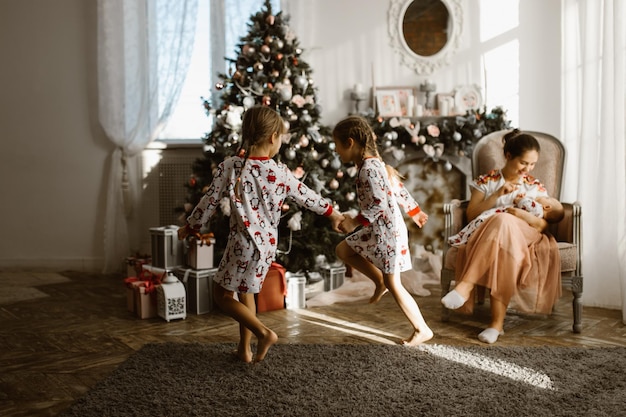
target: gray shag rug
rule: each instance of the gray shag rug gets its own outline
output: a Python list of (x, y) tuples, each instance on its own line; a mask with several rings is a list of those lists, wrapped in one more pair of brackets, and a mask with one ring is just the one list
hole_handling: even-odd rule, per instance
[(272, 347), (264, 361), (254, 365), (242, 363), (233, 356), (234, 344), (203, 344), (157, 343), (144, 346), (61, 415), (66, 416), (94, 417), (117, 416), (388, 416), (626, 416), (626, 348), (510, 347), (454, 347), (432, 344), (411, 348), (398, 345), (303, 345), (278, 344)]

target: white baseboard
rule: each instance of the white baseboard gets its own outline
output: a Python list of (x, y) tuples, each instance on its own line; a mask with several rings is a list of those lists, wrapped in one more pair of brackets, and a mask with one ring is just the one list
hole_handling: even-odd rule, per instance
[[(96, 273), (102, 273), (104, 266), (104, 260), (101, 258), (96, 258), (86, 259), (82, 258), (54, 259), (4, 259), (0, 258), (0, 271), (25, 271), (48, 272), (74, 271)], [(120, 263), (120, 271), (122, 271), (122, 266)]]

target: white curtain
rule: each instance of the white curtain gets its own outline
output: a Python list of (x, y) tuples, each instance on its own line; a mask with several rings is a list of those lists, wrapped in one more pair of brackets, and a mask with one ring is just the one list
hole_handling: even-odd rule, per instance
[(107, 190), (104, 231), (104, 273), (120, 271), (124, 257), (130, 255), (130, 248), (137, 245), (130, 241), (138, 238), (138, 232), (133, 229), (133, 209), (139, 206), (142, 185), (141, 170), (138, 163), (140, 151), (158, 135), (179, 95), (187, 70), (193, 46), (197, 8), (197, 0), (98, 0), (98, 76), (99, 120), (107, 136), (116, 147), (111, 156)]
[(563, 125), (564, 139), (568, 154), (564, 201), (579, 199), (583, 210), (583, 271), (584, 277), (583, 300), (585, 305), (621, 309), (626, 324), (626, 136), (625, 128), (626, 108), (625, 82), (626, 78), (626, 3), (622, 0), (563, 0)]

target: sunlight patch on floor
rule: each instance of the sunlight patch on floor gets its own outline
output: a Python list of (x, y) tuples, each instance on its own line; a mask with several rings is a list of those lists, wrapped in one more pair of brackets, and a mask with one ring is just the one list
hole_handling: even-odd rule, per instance
[(370, 327), (361, 325), (348, 321), (334, 318), (327, 315), (314, 312), (304, 309), (295, 310), (299, 315), (308, 317), (309, 319), (304, 318), (303, 320), (309, 323), (326, 327), (371, 340), (379, 343), (392, 344), (397, 344), (397, 340), (401, 338), (398, 335)]
[(434, 345), (421, 345), (416, 348), (442, 358), (489, 372), (540, 388), (551, 390), (556, 390), (550, 377), (538, 371), (499, 359), (489, 357), (475, 353), (465, 351), (461, 349), (448, 346), (432, 344)]

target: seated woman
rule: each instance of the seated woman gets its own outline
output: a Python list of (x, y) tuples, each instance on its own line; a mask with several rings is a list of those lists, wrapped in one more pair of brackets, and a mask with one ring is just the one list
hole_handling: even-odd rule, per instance
[[(505, 212), (495, 213), (482, 222), (468, 239), (466, 244), (460, 244), (456, 260), (455, 288), (442, 298), (441, 303), (449, 309), (461, 309), (465, 312), (473, 312), (473, 291), (476, 285), (490, 288), (491, 323), (488, 328), (478, 335), (479, 340), (493, 344), (503, 332), (504, 319), (509, 305), (528, 313), (549, 314), (561, 294), (560, 259), (557, 243), (551, 235), (544, 233), (548, 225), (546, 221), (520, 209), (510, 208)], [(520, 194), (528, 198), (548, 197), (546, 189), (538, 180), (529, 175), (539, 158), (540, 147), (538, 142), (533, 136), (515, 129), (504, 136), (504, 154), (506, 161), (504, 167), (480, 176), (471, 184), (471, 196), (466, 213), (469, 222), (475, 219), (482, 213), (495, 207), (511, 207)]]

